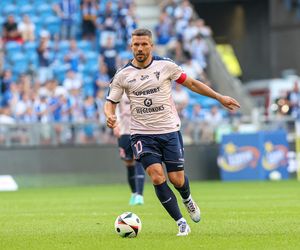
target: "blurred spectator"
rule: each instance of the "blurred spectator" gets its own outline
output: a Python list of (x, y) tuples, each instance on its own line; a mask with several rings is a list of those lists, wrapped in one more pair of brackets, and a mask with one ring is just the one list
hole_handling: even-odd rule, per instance
[(50, 34), (46, 31), (42, 31), (41, 33), (40, 42), (38, 48), (37, 47), (38, 63), (39, 67), (37, 72), (38, 76), (37, 76), (39, 81), (43, 84), (48, 80), (52, 78), (53, 74), (52, 70), (51, 65), (53, 61), (53, 56), (52, 58), (53, 53), (49, 45)]
[(194, 59), (195, 59), (202, 68), (203, 69), (205, 70), (207, 66), (207, 61), (208, 51), (209, 51), (206, 43), (205, 40), (204, 41), (199, 33), (191, 42), (190, 44), (189, 51)]
[(16, 104), (20, 99), (20, 95), (21, 95), (19, 90), (19, 86), (15, 83), (11, 83), (9, 87), (10, 88), (6, 90), (3, 96), (2, 103), (3, 106), (8, 106), (12, 107), (16, 105)]
[(192, 18), (193, 14), (193, 10), (191, 6), (189, 1), (187, 0), (183, 0), (176, 8), (174, 12), (174, 14), (175, 18), (179, 19), (183, 19), (187, 21), (188, 21)]
[(15, 41), (21, 43), (23, 42), (22, 38), (18, 30), (18, 26), (13, 15), (9, 15), (7, 18), (7, 20), (3, 25), (3, 32), (2, 30), (3, 35), (3, 39), (5, 42), (10, 41)]
[(160, 45), (167, 45), (170, 40), (172, 36), (172, 32), (173, 28), (172, 21), (169, 17), (167, 13), (163, 12), (164, 13), (161, 13), (159, 18), (159, 22), (156, 26), (155, 29), (157, 40), (157, 44)]
[[(3, 106), (0, 110), (0, 124), (4, 124), (11, 125), (16, 124), (16, 120), (12, 117), (10, 110), (10, 107), (8, 106)], [(3, 131), (3, 127), (1, 130)]]
[(105, 44), (100, 50), (100, 64), (103, 63), (105, 63), (107, 67), (109, 77), (112, 78), (116, 72), (117, 64), (117, 56), (118, 54), (113, 41), (111, 37), (107, 37), (107, 40)]
[[(113, 2), (111, 1), (106, 1), (104, 9), (101, 10), (99, 14), (99, 15), (101, 19), (101, 23), (103, 23), (106, 19), (110, 18), (115, 19), (117, 14), (117, 12), (116, 14), (113, 8)], [(123, 1), (118, 1), (121, 2)]]
[(100, 27), (101, 31), (99, 32), (101, 33), (100, 40), (100, 47), (102, 47), (106, 46), (107, 42), (108, 39), (110, 39), (115, 47), (116, 33), (116, 27), (114, 21), (112, 17), (107, 17), (104, 21), (104, 22)]
[(97, 93), (99, 89), (100, 90), (106, 91), (108, 89), (110, 81), (110, 77), (109, 77), (107, 68), (106, 64), (102, 63), (99, 65), (99, 69), (96, 75), (95, 86), (95, 93)]
[(214, 142), (215, 138), (215, 132), (218, 127), (218, 126), (222, 125), (223, 120), (223, 116), (218, 106), (212, 106), (209, 112), (207, 112), (204, 119), (205, 121), (205, 125), (202, 127), (203, 129), (202, 137), (201, 138), (202, 142), (207, 143), (209, 143)]
[(204, 126), (207, 126), (204, 122), (206, 114), (206, 111), (202, 108), (201, 104), (197, 103), (193, 106), (192, 110), (191, 114), (190, 114), (188, 126), (186, 131), (194, 141), (194, 142), (199, 143), (201, 142), (201, 138), (203, 135)]
[(205, 119), (206, 123), (215, 128), (221, 124), (223, 120), (223, 115), (219, 108), (219, 107), (214, 105), (214, 106), (211, 107), (210, 112), (206, 113)]
[(182, 85), (180, 84), (176, 84), (174, 89), (172, 91), (172, 95), (179, 117), (181, 117), (181, 118), (185, 116), (184, 111), (184, 110), (187, 106), (189, 102), (189, 96), (186, 90), (182, 88)]
[(184, 45), (184, 49), (185, 51), (189, 51), (193, 48), (191, 48), (191, 43), (194, 38), (199, 34), (198, 28), (196, 26), (196, 21), (192, 19), (190, 19), (188, 24), (186, 28), (184, 29), (182, 33), (182, 37)]
[(82, 86), (82, 80), (79, 74), (75, 72), (72, 70), (68, 70), (65, 78), (63, 82), (63, 85), (66, 90), (69, 91), (72, 89), (80, 89)]
[(297, 118), (300, 114), (299, 110), (300, 106), (300, 95), (298, 81), (295, 81), (292, 90), (288, 92), (287, 96), (288, 106), (289, 104), (289, 109), (288, 114), (292, 116), (293, 118)]
[(33, 104), (30, 98), (29, 93), (23, 93), (20, 100), (18, 101), (14, 107), (12, 107), (13, 109), (12, 111), (17, 122), (23, 122), (32, 120), (34, 119), (29, 119), (28, 114), (31, 113), (27, 111), (31, 110), (32, 112), (31, 106), (32, 108)]
[(184, 63), (186, 59), (184, 54), (182, 41), (178, 39), (179, 40), (175, 39), (175, 40), (170, 42), (168, 45), (167, 52), (167, 56), (173, 59), (179, 65)]
[(202, 81), (206, 79), (205, 73), (204, 72), (202, 68), (196, 60), (193, 60), (190, 53), (185, 53), (186, 61), (186, 62), (181, 65), (182, 69), (186, 72), (188, 76), (193, 77), (191, 78), (202, 80)]
[(34, 104), (34, 112), (36, 113), (37, 119), (41, 124), (39, 127), (40, 128), (39, 130), (42, 144), (50, 144), (51, 142), (51, 127), (49, 123), (50, 121), (50, 112), (48, 102), (48, 96), (43, 94), (41, 94)]
[(96, 104), (93, 96), (87, 96), (85, 100), (84, 99), (83, 109), (83, 113), (86, 121), (90, 123), (84, 126), (84, 134), (83, 141), (86, 143), (95, 143), (95, 124), (97, 121), (97, 106)]
[(174, 17), (175, 10), (177, 6), (177, 4), (175, 0), (163, 0), (165, 1), (161, 1), (160, 6), (162, 10), (162, 12), (166, 12), (170, 17)]
[(65, 56), (64, 55), (64, 60), (67, 64), (68, 63), (70, 69), (76, 72), (78, 71), (79, 66), (83, 64), (85, 59), (85, 57), (83, 51), (78, 48), (77, 45), (77, 41), (75, 40), (71, 40), (70, 43), (70, 47)]
[(80, 89), (74, 88), (72, 88), (69, 92), (69, 97), (70, 105), (71, 111), (70, 109), (71, 115), (71, 121), (76, 123), (85, 121), (84, 120), (83, 113), (83, 99), (81, 95), (80, 94)]
[(9, 90), (11, 84), (14, 82), (11, 70), (7, 69), (2, 73), (0, 83), (1, 81), (1, 93), (3, 94), (8, 90)]
[(95, 0), (82, 0), (80, 4), (81, 5), (82, 25), (82, 38), (85, 39), (89, 40), (93, 40), (95, 39), (96, 31), (96, 21), (98, 13), (98, 6)]
[(206, 25), (204, 19), (198, 18), (195, 22), (195, 23), (200, 35), (203, 37), (208, 37), (212, 35), (212, 31), (210, 27)]
[(61, 0), (56, 4), (54, 4), (53, 8), (57, 15), (61, 18), (60, 37), (61, 40), (72, 39), (74, 39), (76, 35), (76, 18), (78, 10), (78, 6), (77, 3), (79, 3), (75, 0)]
[(18, 30), (24, 42), (29, 41), (34, 41), (35, 39), (35, 24), (33, 23), (28, 15), (24, 15), (22, 20), (18, 25)]

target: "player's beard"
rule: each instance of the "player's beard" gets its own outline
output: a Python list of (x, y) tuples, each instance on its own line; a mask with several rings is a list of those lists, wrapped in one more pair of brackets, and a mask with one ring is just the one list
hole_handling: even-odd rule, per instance
[(135, 54), (135, 58), (138, 62), (142, 63), (146, 61), (149, 56), (149, 55), (142, 53), (137, 53)]

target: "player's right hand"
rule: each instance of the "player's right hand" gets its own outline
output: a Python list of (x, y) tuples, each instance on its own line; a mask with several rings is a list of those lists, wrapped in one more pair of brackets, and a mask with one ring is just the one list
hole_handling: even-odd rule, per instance
[(110, 128), (115, 128), (117, 125), (117, 119), (116, 115), (110, 115), (112, 116), (108, 116), (106, 122), (107, 126)]

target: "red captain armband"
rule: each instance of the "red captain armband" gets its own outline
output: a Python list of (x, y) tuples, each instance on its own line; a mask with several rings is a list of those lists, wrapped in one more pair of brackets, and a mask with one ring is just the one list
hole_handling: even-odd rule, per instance
[(186, 80), (187, 76), (187, 75), (184, 71), (183, 73), (181, 73), (180, 77), (175, 81), (180, 84), (181, 84)]

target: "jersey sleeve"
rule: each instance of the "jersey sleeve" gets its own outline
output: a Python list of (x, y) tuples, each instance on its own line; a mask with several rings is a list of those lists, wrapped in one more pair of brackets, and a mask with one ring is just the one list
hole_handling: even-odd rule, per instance
[(124, 89), (122, 85), (121, 75), (119, 74), (118, 74), (114, 76), (114, 77), (111, 81), (110, 85), (109, 86), (109, 90), (107, 95), (106, 100), (110, 101), (114, 103), (119, 103), (121, 99), (124, 92)]
[(183, 69), (174, 62), (169, 62), (170, 79), (177, 82), (177, 83), (181, 84), (186, 80), (187, 76)]

